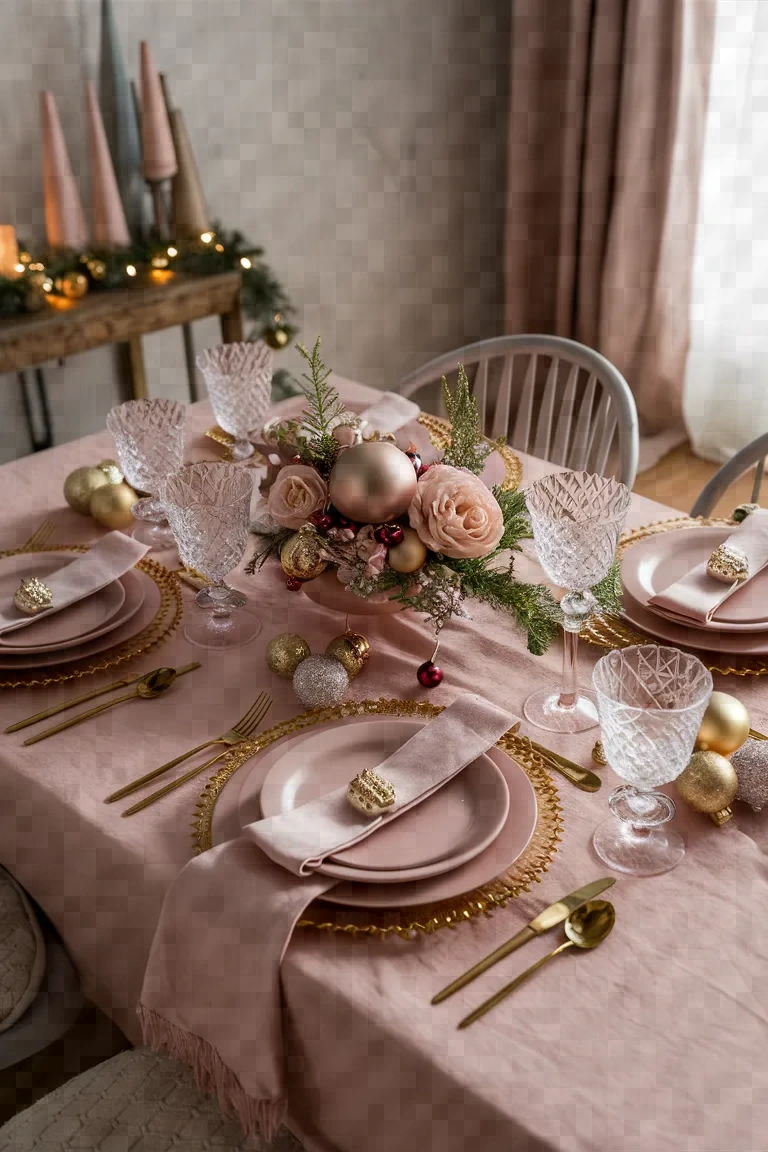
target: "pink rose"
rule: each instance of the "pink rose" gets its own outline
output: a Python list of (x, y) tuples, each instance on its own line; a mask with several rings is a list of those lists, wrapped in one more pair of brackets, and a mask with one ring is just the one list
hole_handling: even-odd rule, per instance
[(325, 482), (316, 470), (309, 466), (297, 464), (284, 467), (279, 471), (275, 480), (269, 490), (267, 501), (268, 509), (274, 521), (282, 527), (298, 529), (316, 512), (323, 508), (328, 499), (328, 490)]
[(409, 510), (409, 520), (424, 545), (431, 550), (453, 558), (478, 558), (486, 556), (496, 549), (503, 534), (503, 518), (501, 508), (492, 493), (480, 479), (470, 472), (443, 464), (436, 464), (421, 476)]

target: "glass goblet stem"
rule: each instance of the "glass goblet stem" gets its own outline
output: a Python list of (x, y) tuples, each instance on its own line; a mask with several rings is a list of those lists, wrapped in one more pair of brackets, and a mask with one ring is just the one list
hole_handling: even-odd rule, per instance
[(570, 708), (575, 706), (578, 696), (578, 682), (577, 678), (579, 633), (593, 612), (597, 602), (590, 592), (569, 592), (561, 599), (561, 607), (563, 614), (563, 659), (561, 689), (557, 707)]

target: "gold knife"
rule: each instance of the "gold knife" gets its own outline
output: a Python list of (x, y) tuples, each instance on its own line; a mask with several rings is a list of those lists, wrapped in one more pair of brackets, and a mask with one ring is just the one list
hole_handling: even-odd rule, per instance
[[(549, 767), (561, 774), (582, 791), (595, 792), (601, 788), (602, 781), (595, 773), (542, 746), (528, 737), (519, 737), (527, 741), (531, 746), (545, 761)], [(518, 721), (509, 731), (513, 735), (518, 734), (522, 722)]]
[(112, 683), (82, 694), (30, 716), (9, 726), (4, 730), (5, 734), (13, 733), (78, 705), (89, 701), (99, 696), (137, 683), (147, 673), (138, 674), (120, 679)]
[(432, 999), (431, 1004), (440, 1003), (465, 986), (502, 959), (533, 938), (565, 921), (572, 912), (610, 887), (615, 883), (615, 877), (603, 877), (576, 890), (542, 911), (523, 929), (435, 995)]

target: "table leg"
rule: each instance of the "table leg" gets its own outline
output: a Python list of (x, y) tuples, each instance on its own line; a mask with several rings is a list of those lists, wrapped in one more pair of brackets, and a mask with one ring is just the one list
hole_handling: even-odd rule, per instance
[(34, 452), (40, 451), (52, 447), (53, 443), (53, 432), (44, 375), (42, 369), (37, 366), (34, 371), (36, 398), (39, 416), (42, 424), (42, 436), (37, 435), (33, 400), (31, 396), (25, 371), (19, 371), (18, 378), (21, 390), (22, 403), (32, 446)]
[(131, 339), (123, 345), (125, 352), (125, 358), (130, 395), (132, 399), (143, 399), (148, 397), (145, 366), (141, 338), (137, 336)]
[(195, 350), (192, 326), (189, 322), (182, 325), (182, 331), (185, 359), (187, 371), (190, 400), (193, 403), (199, 400), (199, 393), (197, 385)]
[(222, 337), (223, 343), (233, 343), (243, 341), (243, 335), (242, 314), (239, 299), (234, 307), (228, 312), (220, 315)]

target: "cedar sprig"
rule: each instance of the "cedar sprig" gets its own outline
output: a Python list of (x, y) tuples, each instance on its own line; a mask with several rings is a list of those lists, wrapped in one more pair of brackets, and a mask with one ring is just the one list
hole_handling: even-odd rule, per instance
[(452, 391), (445, 376), (442, 377), (442, 392), (446, 413), (451, 425), (451, 442), (444, 454), (442, 463), (460, 468), (465, 468), (477, 475), (481, 474), (486, 459), (494, 449), (494, 445), (489, 441), (484, 439), (477, 403), (470, 390), (468, 378), (464, 366), (459, 364), (456, 389)]

